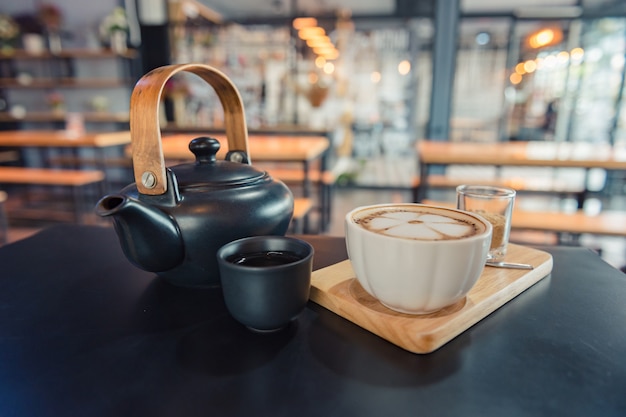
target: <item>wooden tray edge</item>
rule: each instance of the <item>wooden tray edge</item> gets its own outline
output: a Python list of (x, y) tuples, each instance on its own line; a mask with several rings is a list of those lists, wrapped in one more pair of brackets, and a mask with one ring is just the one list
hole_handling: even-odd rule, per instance
[[(349, 280), (355, 280), (349, 259), (315, 271), (312, 276), (310, 299), (314, 302), (378, 336), (412, 353), (424, 354), (433, 352), (486, 317), (529, 288), (549, 275), (553, 266), (553, 259), (549, 253), (535, 249), (512, 245), (525, 252), (541, 258), (541, 262), (533, 263), (534, 270), (523, 273), (508, 284), (476, 302), (472, 298), (478, 283), (467, 296), (462, 306), (452, 313), (441, 317), (433, 317), (433, 315), (413, 316), (386, 310), (384, 314), (366, 307), (354, 299), (346, 288), (350, 285)], [(519, 270), (502, 270), (500, 274), (515, 273), (520, 274)], [(433, 321), (428, 326), (424, 325), (427, 321)], [(338, 288), (340, 293), (334, 293)]]
[[(438, 331), (441, 335), (438, 339), (438, 343), (433, 343), (427, 350), (421, 351), (414, 351), (414, 353), (429, 353), (439, 348), (483, 319), (488, 316), (531, 287), (548, 276), (552, 269), (553, 262), (551, 258), (539, 266), (535, 268), (536, 274), (529, 275), (527, 279), (519, 279), (507, 287), (507, 293), (505, 297), (499, 297), (495, 294), (484, 301), (480, 312), (469, 320), (464, 320), (462, 315), (456, 316), (447, 323), (439, 328)], [(444, 335), (445, 327), (457, 325), (456, 329)], [(410, 346), (405, 346), (406, 350), (413, 351)]]

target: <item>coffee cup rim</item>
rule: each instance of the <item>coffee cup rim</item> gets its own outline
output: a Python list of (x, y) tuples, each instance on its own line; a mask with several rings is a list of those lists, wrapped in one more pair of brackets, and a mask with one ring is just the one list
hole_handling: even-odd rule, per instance
[[(217, 252), (218, 262), (226, 264), (231, 268), (246, 270), (265, 270), (269, 269), (278, 270), (289, 268), (297, 264), (302, 264), (308, 262), (314, 255), (315, 251), (313, 246), (305, 240), (289, 236), (275, 235), (252, 236), (238, 239), (225, 244)], [(276, 250), (267, 246), (271, 241), (280, 244), (287, 244), (291, 246), (298, 246), (304, 250), (305, 255), (294, 261), (286, 264), (269, 266), (262, 266), (238, 265), (231, 263), (226, 260), (228, 256), (235, 254), (237, 251), (232, 248), (244, 247), (246, 249), (241, 252), (246, 253), (253, 249), (258, 251), (269, 250)], [(289, 249), (280, 249), (284, 251)]]
[[(381, 204), (366, 205), (357, 207), (348, 212), (345, 217), (347, 223), (362, 230), (367, 233), (383, 238), (395, 240), (400, 239), (410, 242), (431, 244), (442, 243), (450, 244), (454, 242), (464, 242), (473, 240), (482, 239), (486, 236), (491, 234), (493, 227), (490, 222), (483, 217), (476, 213), (459, 209), (429, 204), (413, 203), (385, 203)], [(361, 227), (353, 220), (355, 214), (361, 211), (389, 208), (395, 208), (397, 207), (418, 207), (431, 208), (437, 210), (442, 210), (447, 212), (460, 213), (477, 220), (484, 225), (484, 231), (474, 234), (474, 235), (451, 240), (431, 240), (413, 239), (390, 236), (374, 232), (365, 228)]]

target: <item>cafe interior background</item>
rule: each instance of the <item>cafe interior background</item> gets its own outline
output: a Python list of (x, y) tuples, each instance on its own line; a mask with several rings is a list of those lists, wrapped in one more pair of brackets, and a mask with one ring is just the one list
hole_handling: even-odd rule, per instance
[[(129, 98), (135, 81), (151, 68), (170, 63), (202, 62), (216, 67), (230, 76), (242, 95), (249, 130), (274, 131), (322, 132), (330, 139), (326, 168), (332, 175), (332, 216), (323, 233), (343, 235), (343, 214), (356, 205), (411, 200), (411, 184), (419, 171), (415, 143), (425, 138), (458, 142), (496, 142), (517, 141), (574, 142), (594, 147), (607, 146), (626, 147), (625, 65), (626, 43), (626, 4), (621, 0), (451, 0), (201, 0), (102, 0), (95, 2), (68, 0), (4, 2), (0, 5), (0, 72), (0, 130), (70, 129), (77, 113), (79, 128), (89, 132), (128, 131)], [(161, 111), (162, 129), (202, 132), (223, 129), (223, 111), (212, 89), (190, 74), (178, 76), (167, 86)], [(588, 178), (581, 168), (511, 168), (507, 175), (587, 183), (593, 194), (582, 208), (591, 215), (604, 210), (626, 210), (624, 171), (593, 170)], [(7, 185), (8, 241), (13, 242), (51, 223), (46, 209), (35, 219), (19, 219), (20, 208), (14, 196), (33, 186)], [(575, 242), (599, 251), (606, 261), (619, 268), (626, 264), (625, 238), (584, 235)], [(556, 194), (519, 193), (517, 205), (528, 209), (575, 211), (576, 199)], [(1, 165), (45, 163), (36, 148), (3, 149)], [(469, 178), (493, 178), (494, 167), (449, 166), (444, 173)], [(107, 172), (107, 184), (114, 190), (133, 181), (128, 167), (113, 164)], [(555, 243), (551, 234), (519, 232), (511, 239), (538, 244)], [(126, 25), (121, 43), (113, 37), (111, 15), (121, 11)], [(312, 25), (325, 35), (326, 48), (321, 48), (303, 34)], [(431, 200), (451, 200), (454, 189), (439, 189), (428, 195)], [(114, 49), (105, 59), (82, 55), (76, 51), (102, 51)], [(6, 34), (6, 18), (20, 21), (19, 32)], [(128, 158), (123, 147), (106, 156), (110, 161)], [(55, 77), (82, 79), (76, 83), (49, 83)], [(43, 24), (41, 33), (27, 29), (33, 23)], [(56, 200), (70, 198), (59, 189)], [(118, 82), (95, 83), (98, 77)], [(312, 212), (311, 223), (319, 216)]]

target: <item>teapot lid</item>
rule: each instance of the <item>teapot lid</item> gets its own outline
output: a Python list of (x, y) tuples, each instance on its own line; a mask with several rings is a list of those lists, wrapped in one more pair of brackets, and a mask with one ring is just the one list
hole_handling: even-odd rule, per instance
[(266, 173), (258, 170), (246, 163), (242, 163), (227, 161), (217, 161), (216, 155), (220, 148), (220, 143), (216, 139), (208, 137), (200, 137), (192, 140), (189, 145), (189, 148), (196, 158), (195, 163), (185, 163), (170, 168), (175, 173), (179, 188), (198, 187), (208, 186), (211, 187), (218, 187), (239, 186), (256, 181), (264, 177)]

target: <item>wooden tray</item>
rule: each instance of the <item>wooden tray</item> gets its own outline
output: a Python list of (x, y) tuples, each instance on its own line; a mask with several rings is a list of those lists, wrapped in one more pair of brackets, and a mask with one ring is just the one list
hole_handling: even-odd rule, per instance
[(453, 305), (433, 313), (422, 315), (412, 315), (396, 312), (387, 308), (366, 292), (357, 281), (349, 260), (344, 261), (313, 272), (310, 299), (320, 305), (349, 320), (363, 328), (413, 353), (429, 353), (437, 349), (548, 275), (552, 269), (552, 256), (546, 252), (518, 245), (509, 244), (506, 261), (528, 263), (534, 266), (534, 270), (523, 270), (486, 267), (476, 284), (464, 299)]

